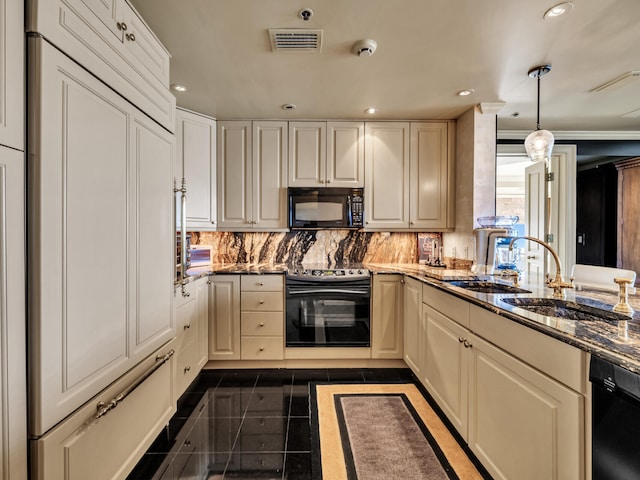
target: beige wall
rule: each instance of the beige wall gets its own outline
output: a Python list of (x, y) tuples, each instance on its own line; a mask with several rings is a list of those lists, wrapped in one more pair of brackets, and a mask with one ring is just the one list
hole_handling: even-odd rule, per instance
[(495, 215), (496, 123), (496, 115), (492, 113), (483, 115), (477, 105), (457, 118), (456, 141), (456, 218), (455, 232), (443, 233), (443, 241), (445, 248), (445, 255), (462, 259), (475, 259), (475, 247), (473, 235), (473, 229), (477, 226), (476, 217)]

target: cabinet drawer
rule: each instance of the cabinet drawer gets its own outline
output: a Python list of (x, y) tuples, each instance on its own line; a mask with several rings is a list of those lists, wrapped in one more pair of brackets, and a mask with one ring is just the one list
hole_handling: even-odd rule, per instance
[(282, 336), (277, 337), (241, 337), (241, 360), (282, 360), (283, 358), (284, 341)]
[(284, 314), (278, 310), (273, 312), (241, 312), (241, 336), (283, 336)]
[(178, 352), (182, 350), (184, 346), (192, 342), (198, 336), (198, 306), (195, 299), (176, 310), (175, 320), (176, 322), (176, 344), (175, 348)]
[(281, 292), (283, 289), (283, 275), (243, 275), (241, 278), (241, 291), (277, 291)]
[(468, 328), (469, 326), (469, 310), (470, 304), (466, 301), (427, 285), (423, 285), (423, 303), (445, 315), (460, 324)]
[(177, 396), (179, 397), (187, 388), (195, 378), (199, 372), (197, 366), (197, 347), (196, 342), (191, 342), (184, 347), (177, 355), (176, 366), (176, 380)]
[(111, 410), (98, 420), (94, 420), (97, 402), (109, 402), (131, 386), (149, 370), (157, 364), (156, 353), (161, 357), (170, 352), (171, 344), (159, 350), (46, 434), (35, 442), (32, 478), (42, 480), (51, 478), (73, 480), (81, 480), (100, 478), (125, 478), (175, 412), (175, 400), (172, 393), (172, 374), (175, 355), (157, 369)]
[(587, 388), (586, 383), (588, 365), (586, 353), (577, 348), (513, 321), (476, 306), (471, 305), (471, 330), (493, 344), (505, 350), (519, 359), (576, 391), (585, 393)]
[(185, 285), (185, 295), (182, 294), (182, 285), (174, 286), (174, 307), (176, 310), (191, 302), (195, 302), (196, 298), (196, 282), (190, 282)]
[(253, 292), (243, 292), (241, 295), (241, 311), (283, 311), (284, 306), (283, 295), (281, 292)]

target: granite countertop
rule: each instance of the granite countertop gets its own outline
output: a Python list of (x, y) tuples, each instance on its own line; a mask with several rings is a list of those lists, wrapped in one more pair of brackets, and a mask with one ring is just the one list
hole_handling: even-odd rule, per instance
[[(526, 279), (520, 283), (521, 288), (532, 291), (528, 294), (490, 294), (474, 292), (448, 283), (453, 280), (465, 280), (479, 278), (467, 270), (461, 270), (436, 268), (418, 264), (368, 264), (344, 265), (349, 268), (366, 268), (374, 274), (384, 274), (393, 273), (404, 274), (507, 318), (551, 336), (636, 373), (640, 373), (640, 295), (629, 295), (629, 303), (637, 313), (627, 322), (628, 340), (624, 340), (619, 334), (622, 323), (612, 320), (572, 320), (536, 314), (501, 301), (506, 297), (524, 298), (531, 297), (552, 298), (552, 290), (546, 287), (542, 281), (527, 282)], [(299, 266), (280, 264), (216, 264), (209, 267), (194, 268), (187, 271), (191, 280), (213, 274), (282, 274)], [(617, 293), (603, 290), (589, 289), (580, 290), (566, 289), (566, 300), (610, 311), (619, 299)], [(510, 284), (508, 280), (492, 279), (495, 281)], [(305, 268), (319, 268), (322, 266), (304, 265)]]

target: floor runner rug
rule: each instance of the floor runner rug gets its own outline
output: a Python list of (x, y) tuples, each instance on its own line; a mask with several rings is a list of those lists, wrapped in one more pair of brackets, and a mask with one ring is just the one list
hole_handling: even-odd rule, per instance
[(321, 477), (325, 480), (388, 480), (392, 479), (449, 480), (471, 480), (487, 478), (476, 467), (414, 384), (316, 384), (314, 405), (317, 409)]

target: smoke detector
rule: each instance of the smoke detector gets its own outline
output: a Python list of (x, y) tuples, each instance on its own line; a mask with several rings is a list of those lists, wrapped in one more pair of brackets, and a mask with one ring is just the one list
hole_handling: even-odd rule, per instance
[(372, 56), (375, 52), (377, 48), (377, 42), (371, 39), (367, 39), (356, 42), (353, 47), (353, 52), (361, 57), (367, 57)]

